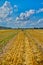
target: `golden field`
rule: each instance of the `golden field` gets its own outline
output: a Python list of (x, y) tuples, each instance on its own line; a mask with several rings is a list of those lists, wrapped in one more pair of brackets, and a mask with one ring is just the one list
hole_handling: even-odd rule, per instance
[(28, 29), (24, 30), (20, 29), (21, 30), (17, 29), (19, 30), (0, 30), (0, 65), (43, 65), (43, 29)]

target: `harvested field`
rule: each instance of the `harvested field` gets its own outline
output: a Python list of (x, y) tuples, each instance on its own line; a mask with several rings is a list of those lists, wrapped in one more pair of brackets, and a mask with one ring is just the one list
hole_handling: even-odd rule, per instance
[(28, 29), (24, 30), (20, 29), (21, 30), (17, 29), (19, 30), (0, 30), (0, 65), (43, 65), (43, 30), (41, 29), (42, 30), (38, 29), (40, 30), (36, 29), (37, 30), (33, 29)]

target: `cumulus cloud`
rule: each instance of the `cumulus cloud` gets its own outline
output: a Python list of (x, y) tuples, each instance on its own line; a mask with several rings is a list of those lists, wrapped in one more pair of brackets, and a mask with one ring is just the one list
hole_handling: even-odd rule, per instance
[(14, 5), (14, 9), (18, 9), (18, 6), (16, 5)]
[(12, 5), (11, 7), (10, 2), (6, 1), (5, 2), (1, 8), (0, 6), (0, 18), (4, 19), (5, 18), (12, 13)]
[(40, 19), (34, 22), (30, 23), (30, 25), (36, 25), (42, 23), (43, 23), (43, 18)]
[(43, 18), (42, 18), (38, 20), (37, 23), (39, 23), (43, 22)]
[(14, 12), (17, 12), (18, 10), (18, 6), (16, 5), (14, 5)]
[(36, 11), (36, 13), (40, 13), (43, 12), (43, 8), (40, 8), (40, 9)]
[(34, 14), (35, 12), (35, 10), (28, 10), (30, 11), (26, 11), (21, 13), (20, 14), (17, 18), (16, 16), (16, 22), (15, 23), (20, 26), (24, 26), (30, 22), (29, 20), (30, 16)]
[(40, 9), (36, 11), (37, 10), (32, 10), (26, 11), (23, 13), (24, 12), (20, 13), (21, 14), (17, 17), (16, 18), (16, 23), (21, 25), (22, 26), (28, 24), (32, 26), (32, 25), (36, 25), (42, 22), (43, 22), (43, 18), (36, 21), (34, 21), (30, 20), (31, 17), (30, 16), (34, 14), (36, 14), (42, 12), (43, 12), (43, 8)]
[[(6, 3), (2, 4), (4, 5), (0, 7), (0, 22), (4, 22), (2, 21), (8, 22), (8, 24), (12, 24), (12, 23), (17, 26), (22, 26), (20, 27), (27, 25), (25, 24), (29, 24), (29, 21), (30, 22), (30, 25), (35, 25), (41, 23), (39, 22), (43, 22), (43, 18), (38, 20), (37, 22), (32, 22), (28, 20), (30, 20), (31, 15), (32, 16), (34, 15), (32, 14), (36, 14), (42, 12), (43, 12), (43, 8), (42, 8), (38, 10), (31, 9), (31, 10), (23, 12), (21, 12), (19, 16), (15, 17), (17, 18), (15, 20), (13, 16), (12, 15), (12, 14), (18, 11), (18, 6), (16, 5), (15, 4), (13, 8), (11, 4), (11, 3), (7, 1), (4, 2)], [(14, 9), (14, 10), (13, 11), (13, 9)]]
[(15, 25), (19, 27), (23, 27), (27, 25), (26, 24), (29, 22), (27, 21), (17, 21), (13, 23), (15, 24)]
[(16, 18), (16, 21), (25, 21), (29, 20), (29, 17), (35, 13), (35, 10), (28, 10), (30, 11), (25, 11), (25, 12), (20, 14), (20, 16)]
[(5, 2), (0, 8), (0, 22), (4, 22), (2, 21), (8, 22), (12, 22), (10, 21), (14, 22), (15, 21), (13, 15), (12, 17), (13, 13), (13, 12), (16, 13), (13, 11), (16, 11), (17, 13), (18, 7), (19, 6), (15, 5), (12, 7), (11, 3), (9, 1), (5, 1)]

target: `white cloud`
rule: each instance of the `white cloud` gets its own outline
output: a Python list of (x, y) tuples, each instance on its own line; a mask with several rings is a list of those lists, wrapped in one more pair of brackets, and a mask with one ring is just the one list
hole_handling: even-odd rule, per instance
[(18, 6), (16, 5), (14, 5), (14, 8), (18, 8)]
[(36, 10), (28, 10), (30, 11), (26, 11), (26, 15), (24, 16), (28, 17), (36, 12), (34, 11)]
[(25, 25), (29, 22), (27, 21), (17, 21), (13, 23), (18, 27), (22, 27), (27, 26)]
[[(43, 12), (43, 8), (40, 9), (36, 11), (37, 10), (33, 10), (25, 11), (25, 12), (20, 14), (19, 17), (16, 17), (16, 24), (23, 26), (24, 25), (25, 26), (27, 24), (32, 25), (30, 26), (35, 25), (36, 25), (42, 22), (43, 22), (43, 18), (36, 21), (32, 21), (29, 19), (31, 15), (35, 14), (42, 12)], [(37, 12), (38, 13), (36, 13), (36, 12)], [(30, 22), (30, 23), (29, 24), (29, 22)]]
[(36, 13), (40, 13), (43, 12), (43, 8), (40, 8), (40, 9), (36, 11)]
[(10, 3), (11, 2), (6, 1), (5, 2), (1, 8), (0, 6), (0, 18), (4, 19), (5, 18), (9, 15), (12, 14), (12, 7)]
[(20, 14), (20, 16), (16, 18), (16, 21), (25, 21), (29, 20), (29, 17), (36, 12), (34, 11), (36, 10), (28, 10), (30, 11), (25, 11), (25, 12)]
[(21, 13), (20, 14), (17, 18), (16, 16), (16, 20), (15, 24), (17, 24), (19, 26), (26, 26), (26, 23), (27, 25), (30, 21), (29, 22), (29, 17), (35, 13), (35, 10), (28, 10), (30, 11), (26, 11)]
[[(36, 14), (42, 12), (43, 12), (43, 8), (42, 8), (38, 10), (37, 11), (32, 9), (32, 10), (27, 11), (20, 13), (20, 15), (16, 17), (16, 21), (13, 16), (12, 18), (12, 16), (13, 11), (16, 11), (14, 13), (18, 11), (18, 6), (16, 5), (14, 5), (14, 7), (12, 7), (10, 2), (6, 1), (5, 2), (3, 5), (3, 6), (0, 7), (0, 22), (4, 22), (2, 21), (8, 22), (9, 25), (10, 23), (13, 24), (14, 22), (14, 25), (21, 26), (21, 27), (27, 25), (25, 24), (29, 24), (29, 21), (30, 23), (30, 25), (36, 25), (40, 23), (41, 22), (43, 22), (43, 18), (38, 20), (37, 22), (32, 21), (34, 22), (32, 22), (30, 21), (29, 20), (30, 16), (34, 14)], [(14, 10), (12, 9), (14, 8)]]
[(25, 26), (27, 23), (27, 21), (23, 22), (21, 22), (20, 26)]
[(5, 18), (6, 22), (10, 22), (14, 19), (12, 17), (9, 17)]
[(33, 20), (31, 24), (30, 22), (30, 25), (36, 25), (42, 23), (43, 23), (43, 18), (42, 18), (38, 20), (33, 22)]
[(42, 18), (38, 20), (37, 23), (39, 23), (43, 22), (43, 18)]
[(4, 22), (9, 22), (14, 21), (12, 22), (16, 21), (14, 19), (14, 17), (12, 17), (13, 13), (13, 11), (17, 11), (18, 8), (17, 5), (15, 5), (12, 7), (11, 3), (9, 1), (5, 1), (5, 2), (0, 8), (0, 22), (6, 21)]
[(29, 24), (31, 25), (35, 25), (37, 24), (33, 22), (31, 23)]
[(16, 17), (16, 21), (20, 20), (19, 19), (19, 17)]
[(16, 5), (14, 5), (14, 11), (17, 12), (18, 10), (18, 6)]

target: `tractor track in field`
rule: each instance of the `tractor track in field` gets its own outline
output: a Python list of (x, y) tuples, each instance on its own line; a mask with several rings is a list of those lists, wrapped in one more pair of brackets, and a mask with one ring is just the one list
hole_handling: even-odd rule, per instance
[(26, 35), (30, 38), (32, 39), (30, 40), (33, 40), (35, 45), (39, 48), (37, 49), (41, 49), (40, 50), (43, 54), (43, 48), (40, 42), (29, 33), (26, 33)]
[[(2, 58), (2, 63), (5, 56), (6, 57), (7, 54), (9, 55), (10, 54), (14, 58), (15, 62), (14, 62), (14, 65), (25, 65), (24, 61), (25, 62), (25, 43), (24, 43), (24, 39), (25, 37), (24, 37), (24, 33), (23, 32), (22, 33), (20, 31), (19, 34), (16, 36), (15, 40), (13, 41), (13, 44), (12, 44), (13, 46), (10, 47), (11, 48), (11, 50), (8, 50), (8, 52), (6, 54), (4, 54), (4, 57)], [(22, 35), (22, 36), (21, 36)], [(15, 41), (15, 42), (14, 41)], [(13, 55), (12, 55), (13, 54)], [(13, 56), (14, 56), (14, 57)]]
[[(12, 62), (12, 65), (43, 65), (41, 64), (43, 61), (43, 48), (42, 48), (40, 44), (39, 46), (40, 43), (35, 39), (34, 38), (31, 34), (26, 32), (27, 31), (21, 31), (16, 35), (15, 36), (12, 40), (9, 41), (9, 42), (5, 47), (3, 50), (3, 53), (1, 54), (2, 56), (1, 55), (2, 59), (2, 61), (3, 63), (3, 59), (6, 57), (8, 57), (6, 56), (10, 54), (12, 56), (11, 59), (12, 57), (14, 61), (13, 63), (12, 58), (10, 62)], [(8, 64), (9, 65), (9, 61)], [(3, 56), (4, 56), (4, 57), (3, 58)], [(5, 61), (6, 61), (6, 60), (5, 59)], [(7, 65), (7, 64), (6, 63), (6, 65)]]
[(43, 52), (43, 45), (41, 45), (41, 43), (34, 37), (32, 37), (34, 36), (30, 34), (32, 33), (28, 33), (26, 32), (25, 34), (32, 39), (35, 43), (35, 46), (36, 44), (38, 48)]
[(15, 37), (16, 37), (18, 33), (16, 34), (15, 35), (10, 41), (9, 39), (9, 42), (2, 48), (2, 52), (0, 52), (0, 58), (11, 48), (13, 41), (14, 43)]
[(24, 65), (31, 65), (35, 64), (34, 54), (33, 54), (29, 41), (27, 36), (25, 35), (26, 36), (25, 39), (25, 55), (24, 60), (25, 58)]
[[(35, 58), (37, 63), (40, 65), (40, 63), (43, 63), (43, 49), (40, 45), (40, 43), (35, 40), (37, 39), (33, 39), (35, 38), (31, 35), (29, 34), (31, 33), (27, 33), (25, 32), (23, 33), (27, 36), (28, 40), (30, 37), (31, 41), (31, 42), (28, 42), (31, 44), (29, 44), (33, 54), (34, 54), (34, 58)], [(33, 40), (34, 43), (32, 43), (32, 40)]]

